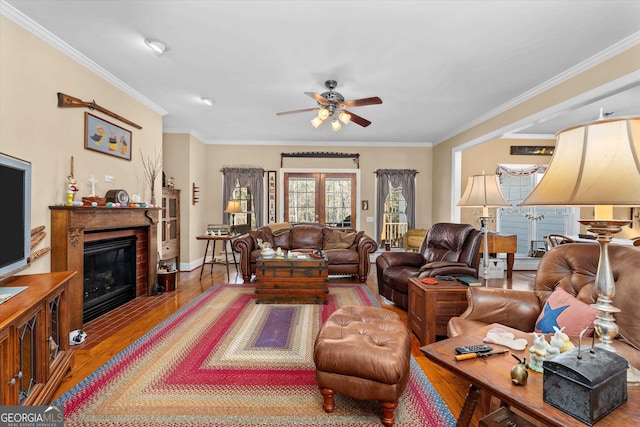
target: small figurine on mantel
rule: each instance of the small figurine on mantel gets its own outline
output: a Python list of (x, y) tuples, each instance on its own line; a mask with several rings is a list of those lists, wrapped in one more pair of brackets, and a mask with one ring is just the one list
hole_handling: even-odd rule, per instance
[(67, 189), (66, 191), (67, 199), (66, 206), (73, 206), (74, 204), (75, 194), (80, 190), (77, 184), (77, 180), (74, 177), (74, 158), (75, 157), (71, 156), (70, 161), (70, 172), (67, 178)]
[(67, 181), (67, 206), (73, 206), (74, 204), (75, 195), (79, 190), (79, 186), (78, 188), (77, 182), (73, 176), (68, 176)]

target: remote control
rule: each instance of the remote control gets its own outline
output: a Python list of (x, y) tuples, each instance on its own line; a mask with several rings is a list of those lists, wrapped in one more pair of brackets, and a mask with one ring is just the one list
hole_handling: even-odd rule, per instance
[(438, 280), (447, 281), (452, 281), (455, 279), (451, 276), (436, 276), (434, 277)]
[(476, 345), (472, 345), (459, 347), (455, 348), (455, 350), (458, 354), (479, 353), (488, 352), (493, 350), (494, 349), (490, 346), (486, 344), (480, 344)]

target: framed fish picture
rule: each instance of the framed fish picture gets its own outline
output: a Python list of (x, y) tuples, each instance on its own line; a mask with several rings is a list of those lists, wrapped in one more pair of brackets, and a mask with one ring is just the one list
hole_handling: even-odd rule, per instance
[(96, 151), (131, 161), (132, 143), (132, 132), (92, 114), (85, 112), (85, 141), (84, 148), (91, 150)]

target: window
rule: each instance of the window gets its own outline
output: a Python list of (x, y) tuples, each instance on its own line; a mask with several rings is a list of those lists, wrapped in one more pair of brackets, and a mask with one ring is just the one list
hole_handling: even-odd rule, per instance
[(500, 210), (499, 221), (497, 228), (500, 232), (517, 235), (518, 246), (517, 253), (526, 256), (531, 256), (533, 251), (540, 248), (544, 248), (544, 236), (551, 234), (560, 234), (567, 235), (574, 234), (572, 225), (576, 222), (574, 209), (562, 207), (522, 207), (516, 206), (531, 193), (546, 171), (546, 167), (539, 165), (500, 165), (498, 169), (500, 177), (501, 188), (506, 198), (511, 204), (511, 208), (504, 208)]
[(406, 201), (402, 193), (402, 186), (394, 187), (389, 183), (389, 192), (384, 203), (384, 214), (382, 235), (381, 239), (392, 247), (397, 248), (404, 247), (404, 240), (408, 227), (406, 211)]
[(356, 219), (356, 175), (349, 173), (284, 173), (284, 187), (285, 191), (284, 204), (284, 221), (297, 223), (304, 222), (315, 222), (340, 227), (352, 227)]
[(404, 239), (407, 229), (415, 228), (415, 177), (418, 171), (407, 169), (380, 169), (375, 172), (377, 176), (376, 207), (376, 228), (379, 245), (388, 244), (394, 247), (404, 247)]
[(250, 230), (252, 224), (255, 224), (253, 201), (250, 190), (246, 187), (240, 187), (239, 185), (234, 188), (232, 195), (232, 199), (240, 202), (240, 205), (243, 213), (234, 215), (232, 226), (241, 225), (246, 225)]
[[(263, 225), (264, 200), (263, 177), (264, 173), (264, 169), (260, 168), (223, 168), (222, 172), (224, 176), (223, 182), (222, 209), (225, 209), (229, 201), (234, 200), (240, 200), (244, 212), (251, 212), (251, 216), (247, 215), (236, 215), (233, 221), (237, 224), (243, 224), (242, 221), (246, 224), (255, 224), (256, 229)], [(223, 223), (227, 224), (230, 219), (228, 214), (223, 214)]]

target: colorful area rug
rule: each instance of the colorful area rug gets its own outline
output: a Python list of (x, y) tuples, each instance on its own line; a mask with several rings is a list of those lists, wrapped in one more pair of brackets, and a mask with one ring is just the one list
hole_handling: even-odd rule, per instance
[[(376, 299), (366, 287), (361, 285), (331, 285), (328, 305), (287, 305), (255, 304), (254, 286), (234, 285), (217, 285), (162, 323), (59, 399), (53, 405), (64, 405), (65, 426), (344, 426), (379, 426), (381, 410), (378, 402), (357, 401), (341, 395), (336, 395), (336, 410), (329, 415), (322, 410), (322, 398), (316, 386), (313, 358), (313, 344), (321, 324), (336, 308), (346, 305), (378, 305)], [(412, 357), (410, 380), (395, 412), (396, 427), (417, 426), (454, 426), (455, 419)]]

